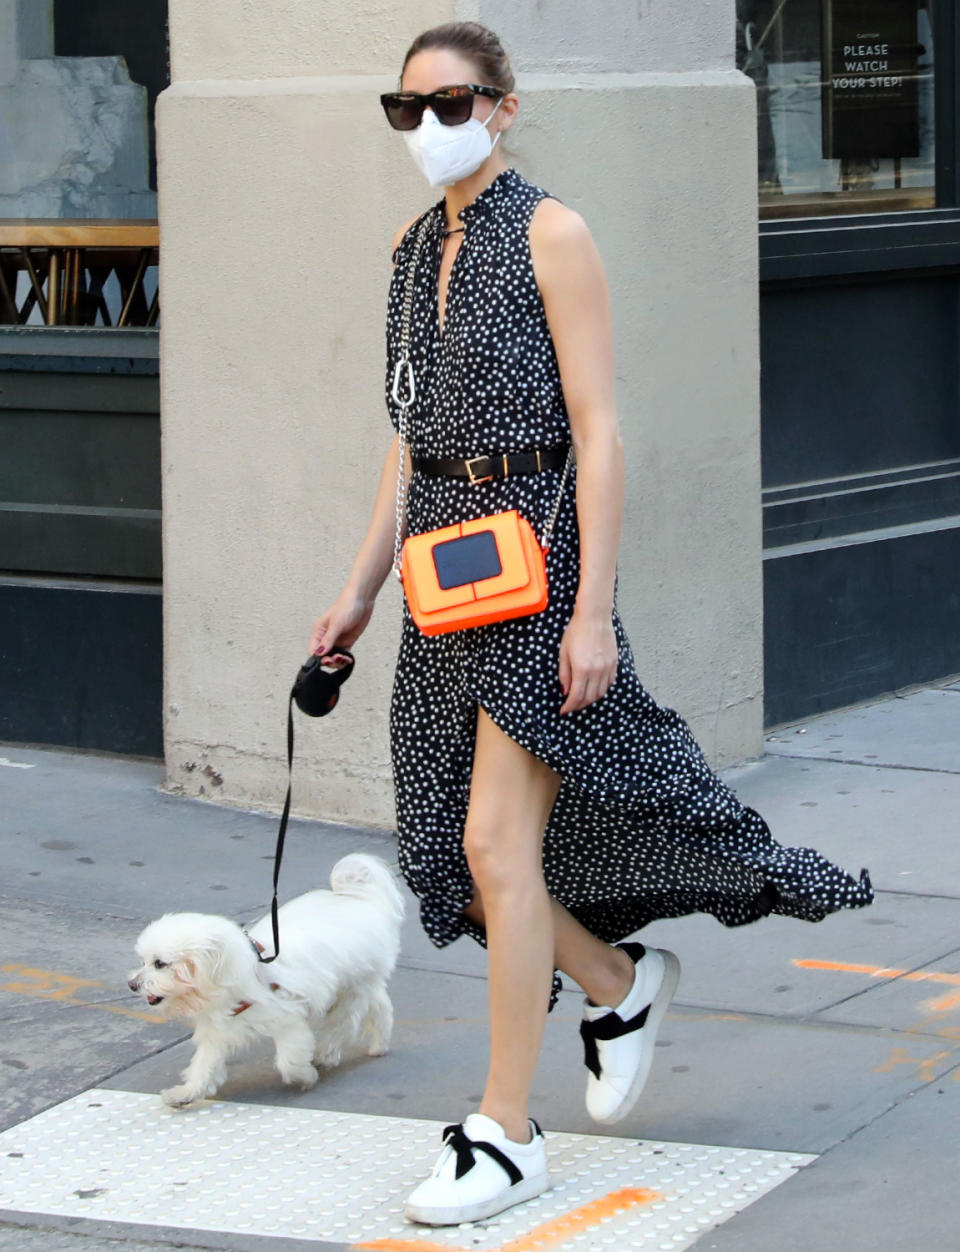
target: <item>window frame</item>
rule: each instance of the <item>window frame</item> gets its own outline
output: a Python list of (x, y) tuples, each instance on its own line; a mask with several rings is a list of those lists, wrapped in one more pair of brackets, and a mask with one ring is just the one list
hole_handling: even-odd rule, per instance
[(937, 208), (899, 212), (864, 214), (828, 214), (818, 217), (759, 219), (759, 264), (761, 281), (830, 277), (834, 275), (960, 266), (960, 125), (958, 121), (958, 68), (960, 64), (960, 0), (937, 0), (934, 10), (935, 191)]

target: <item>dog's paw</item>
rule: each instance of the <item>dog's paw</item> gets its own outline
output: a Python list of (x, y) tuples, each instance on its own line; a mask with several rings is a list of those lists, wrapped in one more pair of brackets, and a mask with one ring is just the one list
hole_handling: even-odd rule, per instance
[(287, 1085), (295, 1085), (307, 1090), (315, 1086), (319, 1078), (318, 1070), (312, 1065), (308, 1065), (281, 1071), (281, 1078)]
[(373, 1057), (386, 1055), (389, 1050), (389, 1043), (381, 1039), (376, 1039), (370, 1043), (367, 1052), (369, 1056)]
[(343, 1050), (339, 1047), (331, 1047), (315, 1054), (314, 1061), (323, 1068), (334, 1068), (340, 1064)]
[(182, 1109), (199, 1100), (203, 1097), (185, 1085), (181, 1085), (161, 1091), (161, 1096), (165, 1105), (172, 1109)]

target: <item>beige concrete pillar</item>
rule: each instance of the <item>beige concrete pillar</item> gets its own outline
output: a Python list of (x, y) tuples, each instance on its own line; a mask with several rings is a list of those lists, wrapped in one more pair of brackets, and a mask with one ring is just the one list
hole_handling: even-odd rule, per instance
[[(733, 0), (688, 8), (659, 2), (480, 0), (367, 3), (360, 12), (329, 0), (283, 0), (268, 7), (241, 0), (170, 0), (173, 84), (159, 101), (167, 785), (229, 802), (275, 807), (283, 797), (284, 697), (304, 653), (311, 621), (341, 587), (365, 530), (380, 466), (392, 434), (383, 403), (383, 325), (392, 233), (401, 222), (436, 198), (383, 121), (376, 95), (394, 84), (405, 48), (420, 29), (451, 18), (476, 18), (498, 31), (517, 65), (522, 105), (509, 152), (520, 171), (581, 211), (593, 229), (610, 274), (616, 327), (618, 400), (628, 459), (628, 499), (621, 550), (621, 605), (643, 678), (658, 698), (685, 713), (716, 763), (754, 754), (761, 744), (760, 588), (754, 117), (752, 84), (733, 69)], [(299, 722), (294, 806), (301, 812), (388, 826), (394, 821), (386, 716), (401, 613), (399, 589), (390, 578), (359, 646), (357, 672), (332, 718)]]

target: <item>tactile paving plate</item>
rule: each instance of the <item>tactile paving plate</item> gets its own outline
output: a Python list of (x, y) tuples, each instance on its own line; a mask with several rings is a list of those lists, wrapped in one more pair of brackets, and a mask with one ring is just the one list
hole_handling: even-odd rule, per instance
[(441, 1144), (442, 1122), (211, 1101), (179, 1114), (164, 1109), (158, 1096), (95, 1088), (0, 1134), (0, 1209), (242, 1235), (280, 1236), (396, 1252), (535, 1252), (583, 1252), (684, 1249), (815, 1158), (792, 1153), (547, 1132), (546, 1141), (553, 1185), (547, 1193), (483, 1223), (438, 1229), (410, 1224), (401, 1216), (404, 1197), (433, 1166)]

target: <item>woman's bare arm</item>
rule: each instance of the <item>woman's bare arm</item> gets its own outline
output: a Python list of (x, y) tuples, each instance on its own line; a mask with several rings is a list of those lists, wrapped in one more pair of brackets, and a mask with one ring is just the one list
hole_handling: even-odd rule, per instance
[[(311, 652), (325, 653), (337, 642), (349, 648), (363, 631), (372, 613), (377, 595), (391, 570), (393, 562), (396, 522), (395, 506), (399, 448), (399, 435), (395, 434), (385, 457), (369, 525), (345, 584), (336, 601), (315, 622), (311, 638)], [(402, 226), (395, 234), (392, 247), (394, 251), (414, 219)], [(407, 447), (404, 470), (406, 483), (412, 471), (410, 452)]]
[(531, 257), (556, 352), (577, 460), (577, 511), (580, 535), (580, 578), (574, 614), (561, 647), (560, 680), (567, 697), (561, 712), (570, 712), (599, 698), (616, 677), (617, 651), (611, 617), (623, 505), (623, 451), (616, 411), (612, 335), (608, 286), (603, 264), (589, 230), (579, 214), (549, 197), (538, 204), (530, 226)]
[[(350, 573), (337, 599), (314, 623), (310, 644), (311, 653), (326, 654), (337, 644), (350, 648), (366, 627), (374, 609), (376, 597), (391, 569), (394, 553), (397, 464), (399, 438), (395, 435), (385, 457), (370, 522)], [(406, 457), (405, 473), (409, 481), (410, 458), (408, 449)]]
[[(390, 571), (393, 560), (395, 533), (395, 512), (399, 435), (395, 434), (387, 453), (380, 479), (370, 524), (346, 585), (365, 600), (373, 601)], [(403, 237), (416, 218), (415, 216), (397, 230), (393, 240), (392, 253), (396, 250)], [(405, 458), (405, 481), (409, 482), (412, 464), (408, 446)]]
[(602, 262), (587, 226), (579, 214), (554, 200), (545, 198), (537, 207), (530, 230), (531, 254), (557, 356), (578, 464), (578, 516), (581, 534), (581, 575), (577, 608), (609, 612), (613, 601), (613, 587), (622, 516), (623, 498), (622, 444), (616, 411), (612, 335), (608, 288)]
[[(366, 601), (373, 602), (391, 570), (394, 556), (396, 505), (397, 467), (399, 436), (395, 434), (384, 460), (369, 526), (345, 586)], [(408, 447), (405, 458), (405, 473), (407, 482), (412, 469)]]

